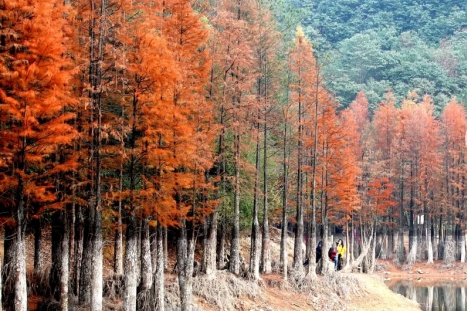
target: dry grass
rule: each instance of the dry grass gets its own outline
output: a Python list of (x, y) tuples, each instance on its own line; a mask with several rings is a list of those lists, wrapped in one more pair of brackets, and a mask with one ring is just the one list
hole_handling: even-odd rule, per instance
[(388, 270), (389, 266), (390, 265), (386, 262), (380, 262), (376, 261), (378, 262), (375, 265), (375, 271), (384, 271)]
[(291, 271), (289, 279), (289, 287), (299, 293), (308, 295), (311, 304), (315, 309), (320, 310), (325, 306), (330, 310), (339, 309), (345, 306), (342, 301), (344, 301), (352, 295), (361, 295), (364, 287), (360, 280), (351, 274), (337, 273), (332, 272), (326, 275), (313, 278)]
[(111, 300), (115, 300), (119, 297), (122, 297), (124, 286), (124, 284), (123, 275), (114, 274), (110, 274), (104, 281), (103, 296)]
[[(215, 306), (221, 310), (235, 310), (236, 300), (242, 297), (247, 297), (251, 299), (257, 299), (261, 294), (261, 288), (257, 283), (245, 280), (225, 271), (217, 271), (217, 273), (214, 280), (205, 276), (200, 276), (194, 279), (193, 290), (193, 294), (205, 299), (209, 303)], [(215, 282), (215, 286), (213, 286), (213, 282)]]

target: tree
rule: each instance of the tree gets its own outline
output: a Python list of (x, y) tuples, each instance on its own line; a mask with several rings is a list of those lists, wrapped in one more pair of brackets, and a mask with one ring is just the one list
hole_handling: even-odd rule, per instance
[(304, 126), (306, 113), (305, 109), (309, 107), (315, 98), (312, 87), (312, 83), (316, 80), (315, 61), (311, 44), (305, 36), (300, 26), (297, 30), (296, 37), (294, 41), (294, 45), (290, 53), (290, 66), (293, 77), (291, 85), (291, 90), (292, 94), (291, 99), (298, 106), (297, 161), (297, 191), (296, 196), (296, 224), (293, 267), (298, 271), (302, 271), (304, 259), (303, 257), (304, 219), (304, 198), (303, 194), (304, 178), (303, 166), (304, 162)]
[[(67, 34), (65, 30), (68, 7), (57, 1), (24, 1), (4, 2), (0, 5), (2, 29), (8, 29), (8, 32), (3, 32), (0, 39), (1, 50), (0, 65), (0, 105), (2, 129), (0, 133), (0, 152), (3, 158), (3, 166), (0, 173), (2, 193), (9, 194), (2, 201), (3, 208), (8, 208), (14, 220), (12, 227), (15, 236), (6, 252), (5, 264), (12, 268), (4, 272), (15, 280), (15, 296), (11, 304), (17, 310), (27, 310), (25, 234), (26, 218), (31, 201), (43, 204), (48, 208), (63, 208), (64, 203), (47, 176), (76, 169), (76, 158), (71, 157), (60, 163), (54, 159), (63, 147), (70, 146), (76, 132), (68, 122), (75, 116), (69, 112), (74, 101), (70, 98), (69, 83), (73, 72), (66, 54)], [(66, 298), (66, 291), (61, 298), (65, 304)], [(65, 273), (63, 282), (67, 282)], [(67, 310), (65, 305), (61, 310)]]
[[(442, 187), (441, 192), (442, 206), (441, 215), (445, 215), (445, 226), (446, 230), (445, 234), (444, 255), (444, 261), (449, 264), (455, 261), (456, 254), (453, 236), (455, 232), (456, 222), (462, 224), (464, 220), (464, 187), (465, 145), (466, 114), (462, 106), (455, 101), (451, 101), (444, 110), (441, 117), (443, 161)], [(463, 237), (463, 230), (459, 233)]]

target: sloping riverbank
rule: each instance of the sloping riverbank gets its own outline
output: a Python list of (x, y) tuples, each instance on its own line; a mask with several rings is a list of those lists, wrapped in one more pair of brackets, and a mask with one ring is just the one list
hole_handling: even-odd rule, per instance
[[(260, 282), (256, 283), (240, 280), (232, 281), (232, 275), (221, 273), (215, 280), (216, 286), (221, 287), (224, 282), (238, 288), (247, 286), (250, 290), (243, 293), (240, 297), (233, 300), (228, 295), (226, 291), (222, 293), (216, 292), (198, 294), (196, 301), (200, 310), (212, 311), (216, 310), (265, 311), (294, 311), (302, 310), (312, 311), (331, 310), (400, 311), (405, 310), (410, 311), (420, 310), (418, 304), (402, 296), (391, 291), (383, 282), (381, 276), (361, 274), (338, 274), (331, 276), (320, 276), (314, 281), (308, 280), (283, 282), (278, 274), (265, 275)], [(221, 298), (219, 300), (213, 299), (215, 297)]]

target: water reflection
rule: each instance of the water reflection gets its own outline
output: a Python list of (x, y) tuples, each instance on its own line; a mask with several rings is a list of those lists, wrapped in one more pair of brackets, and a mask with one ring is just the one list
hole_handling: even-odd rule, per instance
[(388, 283), (388, 287), (393, 291), (419, 303), (422, 310), (427, 311), (466, 311), (466, 290), (465, 283), (452, 281), (448, 282), (433, 282), (426, 284), (404, 280)]

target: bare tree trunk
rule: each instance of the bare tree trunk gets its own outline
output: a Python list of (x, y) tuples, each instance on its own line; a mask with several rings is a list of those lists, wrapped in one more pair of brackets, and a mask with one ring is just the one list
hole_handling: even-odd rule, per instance
[(263, 134), (263, 224), (261, 257), (261, 272), (266, 274), (271, 273), (271, 258), (269, 245), (270, 241), (269, 227), (268, 210), (268, 195), (267, 180), (267, 127), (266, 112), (265, 115)]
[(354, 261), (354, 254), (355, 236), (354, 227), (352, 214), (354, 214), (351, 211), (351, 223), (350, 221), (351, 227), (351, 234), (349, 248), (349, 254), (346, 265), (348, 265)]
[[(309, 234), (311, 252), (309, 257), (308, 274), (311, 278), (316, 278), (316, 249), (317, 245), (316, 236), (316, 203), (317, 193), (316, 189), (317, 185), (316, 181), (317, 175), (316, 171), (318, 156), (317, 158), (318, 146), (318, 122), (319, 96), (319, 90), (320, 78), (318, 62), (316, 60), (315, 65), (316, 72), (315, 91), (315, 105), (314, 126), (313, 133), (314, 143), (312, 151), (312, 179), (311, 184), (312, 188), (311, 195), (311, 222), (309, 225)], [(322, 260), (323, 262), (326, 257), (327, 251), (326, 247), (322, 246)], [(326, 225), (323, 221), (322, 226)], [(324, 238), (327, 239), (327, 236)]]
[(124, 311), (135, 311), (136, 309), (137, 287), (138, 283), (137, 276), (137, 262), (138, 258), (137, 249), (137, 244), (138, 234), (136, 229), (137, 225), (137, 221), (135, 217), (131, 215), (127, 216), (126, 240), (124, 278), (123, 306)]
[(44, 268), (42, 252), (42, 244), (43, 236), (42, 231), (43, 231), (41, 218), (38, 218), (33, 221), (34, 231), (34, 270), (36, 274), (40, 273), (43, 269)]
[(205, 247), (204, 251), (206, 255), (204, 269), (205, 274), (209, 276), (214, 276), (216, 272), (216, 249), (217, 241), (218, 219), (218, 211), (216, 210), (209, 216), (210, 220), (207, 236), (205, 238), (206, 242), (205, 243)]
[(155, 269), (154, 283), (155, 301), (155, 311), (164, 311), (165, 309), (164, 294), (165, 296), (164, 289), (164, 272), (165, 268), (164, 259), (164, 252), (163, 239), (164, 231), (161, 225), (159, 223), (156, 230), (157, 232), (156, 236), (157, 250), (157, 265)]
[[(3, 304), (8, 306), (14, 304), (14, 288), (16, 265), (16, 232), (15, 227), (5, 226), (4, 239), (4, 244), (3, 277), (4, 283), (2, 297), (3, 295)], [(13, 213), (12, 217), (15, 217)]]
[(60, 277), (62, 264), (61, 260), (62, 256), (62, 252), (61, 248), (63, 231), (61, 218), (60, 211), (56, 211), (52, 216), (52, 228), (51, 239), (52, 237), (51, 256), (52, 262), (49, 279), (49, 284), (51, 291), (53, 297), (58, 301), (60, 301), (61, 286)]
[(168, 268), (168, 232), (167, 228), (163, 227), (163, 256), (164, 270), (167, 270)]
[(150, 237), (148, 220), (146, 219), (142, 221), (143, 224), (141, 238), (141, 280), (140, 289), (141, 291), (148, 290), (151, 288), (153, 281), (152, 276), (153, 278), (153, 270), (151, 258)]
[(253, 279), (257, 280), (259, 279), (260, 259), (260, 238), (258, 214), (259, 196), (259, 184), (260, 162), (260, 154), (259, 150), (260, 145), (259, 130), (259, 121), (256, 128), (256, 141), (255, 164), (255, 176), (253, 210), (253, 217), (251, 233), (250, 263), (249, 270), (250, 275)]
[(368, 271), (369, 274), (371, 274), (374, 272), (376, 264), (376, 244), (377, 246), (376, 237), (376, 230), (374, 230), (373, 237), (373, 239), (371, 243), (371, 252), (370, 263)]
[(151, 290), (153, 283), (153, 269), (151, 257), (151, 245), (150, 240), (149, 219), (142, 219), (141, 238), (141, 253), (140, 260), (141, 258), (140, 270), (141, 280), (138, 288), (137, 305), (137, 310), (146, 311), (152, 311), (154, 303), (153, 300), (154, 296)]
[(88, 304), (91, 300), (91, 285), (92, 249), (92, 245), (94, 237), (92, 235), (92, 225), (94, 222), (94, 213), (93, 208), (89, 207), (88, 208), (86, 220), (84, 223), (84, 238), (82, 255), (81, 268), (79, 284), (79, 302), (82, 304)]
[(154, 279), (156, 272), (156, 268), (159, 263), (157, 257), (158, 248), (157, 231), (157, 227), (150, 227), (150, 253), (151, 261), (152, 271), (154, 275), (153, 278), (153, 282), (155, 283)]
[(434, 262), (433, 250), (432, 237), (432, 233), (431, 231), (433, 230), (431, 222), (432, 221), (431, 216), (427, 213), (426, 221), (427, 223), (426, 230), (427, 228), (426, 236), (427, 234), (427, 247), (428, 255), (427, 264), (433, 264)]
[(395, 248), (395, 241), (394, 228), (390, 227), (389, 229), (388, 227), (388, 246), (387, 255), (387, 259), (392, 259), (393, 257), (394, 252)]
[(364, 232), (362, 232), (362, 238), (361, 242), (365, 245), (362, 247), (362, 251), (358, 257), (351, 263), (345, 267), (341, 270), (340, 271), (345, 273), (346, 272), (350, 272), (361, 264), (367, 255), (369, 250), (370, 249), (374, 234), (373, 233), (374, 228), (373, 228), (370, 234), (370, 236), (369, 241), (364, 241)]
[(345, 258), (346, 262), (345, 265), (348, 265), (349, 263), (350, 252), (348, 251), (351, 251), (351, 247), (349, 243), (349, 225), (347, 220), (346, 225), (346, 239), (345, 243), (347, 246), (347, 255), (346, 253)]
[(466, 230), (462, 229), (462, 224), (459, 230), (459, 238), (460, 256), (460, 262), (464, 263), (465, 261), (466, 263), (466, 256), (465, 237), (465, 231)]
[[(115, 232), (114, 258), (114, 272), (118, 275), (123, 275), (123, 240), (122, 217), (122, 200), (120, 196), (118, 200), (117, 221), (117, 228)], [(121, 196), (123, 189), (123, 159), (120, 165), (119, 180), (119, 192)]]
[(73, 278), (74, 295), (79, 296), (81, 292), (80, 286), (81, 282), (81, 271), (83, 258), (84, 242), (84, 221), (82, 211), (82, 207), (78, 205), (76, 212), (77, 219), (75, 233), (75, 240), (71, 243), (75, 244), (74, 251), (74, 255), (75, 261), (74, 259), (73, 275), (72, 280)]
[[(75, 248), (76, 237), (75, 233), (76, 217), (76, 184), (77, 183), (73, 182), (72, 189), (72, 201), (71, 206), (69, 211), (67, 211), (68, 216), (67, 218), (69, 234), (68, 237), (68, 248), (69, 252), (68, 257), (68, 263), (69, 269), (68, 267), (69, 278), (71, 281), (71, 283), (69, 279), (69, 293), (74, 294), (75, 282), (74, 276), (76, 276), (74, 269), (75, 269), (75, 263), (77, 259), (75, 256), (75, 252), (76, 246)], [(75, 172), (72, 172), (72, 177), (74, 181), (76, 177)]]
[(22, 181), (19, 177), (18, 186), (17, 202), (16, 221), (16, 265), (15, 288), (15, 300), (14, 298), (15, 311), (27, 311), (27, 295), (26, 272), (26, 254), (25, 249), (26, 245), (25, 236), (25, 228), (26, 226), (24, 214), (25, 204), (23, 194), (23, 190)]
[(3, 284), (2, 271), (3, 273), (2, 269), (3, 263), (1, 257), (0, 259), (0, 311), (2, 311), (3, 310), (2, 305), (2, 296)]
[(229, 270), (234, 274), (238, 275), (240, 271), (240, 259), (239, 248), (240, 230), (239, 226), (240, 220), (240, 145), (240, 138), (239, 134), (235, 134), (234, 141), (235, 172), (234, 191), (234, 214), (232, 235), (230, 251), (230, 261)]
[(455, 256), (455, 251), (456, 245), (455, 247), (455, 242), (451, 233), (449, 233), (448, 235), (447, 233), (446, 240), (444, 250), (444, 254), (443, 263), (449, 265), (454, 263), (456, 259)]
[(100, 199), (100, 191), (98, 191), (98, 204), (96, 207), (96, 213), (94, 229), (93, 253), (92, 258), (92, 271), (91, 282), (92, 282), (91, 289), (91, 311), (101, 311), (103, 307), (103, 251), (102, 228), (102, 219)]
[(224, 222), (221, 222), (221, 224), (219, 227), (218, 237), (217, 246), (218, 252), (217, 257), (217, 261), (218, 269), (224, 269), (225, 265), (225, 226)]
[(280, 266), (282, 269), (282, 276), (284, 280), (287, 280), (288, 268), (288, 251), (287, 247), (288, 231), (287, 227), (288, 227), (287, 211), (288, 197), (288, 152), (287, 154), (288, 138), (287, 130), (288, 128), (286, 111), (284, 114), (285, 123), (284, 121), (284, 128), (283, 151), (283, 181), (282, 204), (281, 231), (280, 250)]
[(61, 238), (61, 256), (60, 279), (60, 311), (68, 311), (69, 274), (69, 238), (68, 229), (69, 231), (66, 209), (62, 214), (62, 222), (63, 224)]
[(410, 250), (410, 251), (407, 257), (407, 264), (409, 265), (413, 265), (416, 261), (417, 255), (418, 239), (417, 230), (413, 230), (412, 244)]
[(191, 237), (187, 240), (187, 230), (185, 221), (184, 220), (179, 232), (179, 236), (177, 242), (177, 254), (178, 274), (178, 278), (180, 293), (180, 311), (189, 311), (193, 310), (192, 293), (192, 280), (194, 257), (194, 249), (195, 245), (194, 236), (193, 232), (190, 233)]
[(297, 179), (296, 218), (296, 229), (295, 234), (294, 247), (293, 268), (299, 272), (303, 272), (303, 239), (304, 235), (303, 220), (303, 208), (302, 204), (303, 194), (303, 190), (302, 153), (303, 138), (302, 111), (302, 104), (303, 103), (299, 102), (298, 117), (298, 122), (299, 126), (298, 131), (297, 171)]

